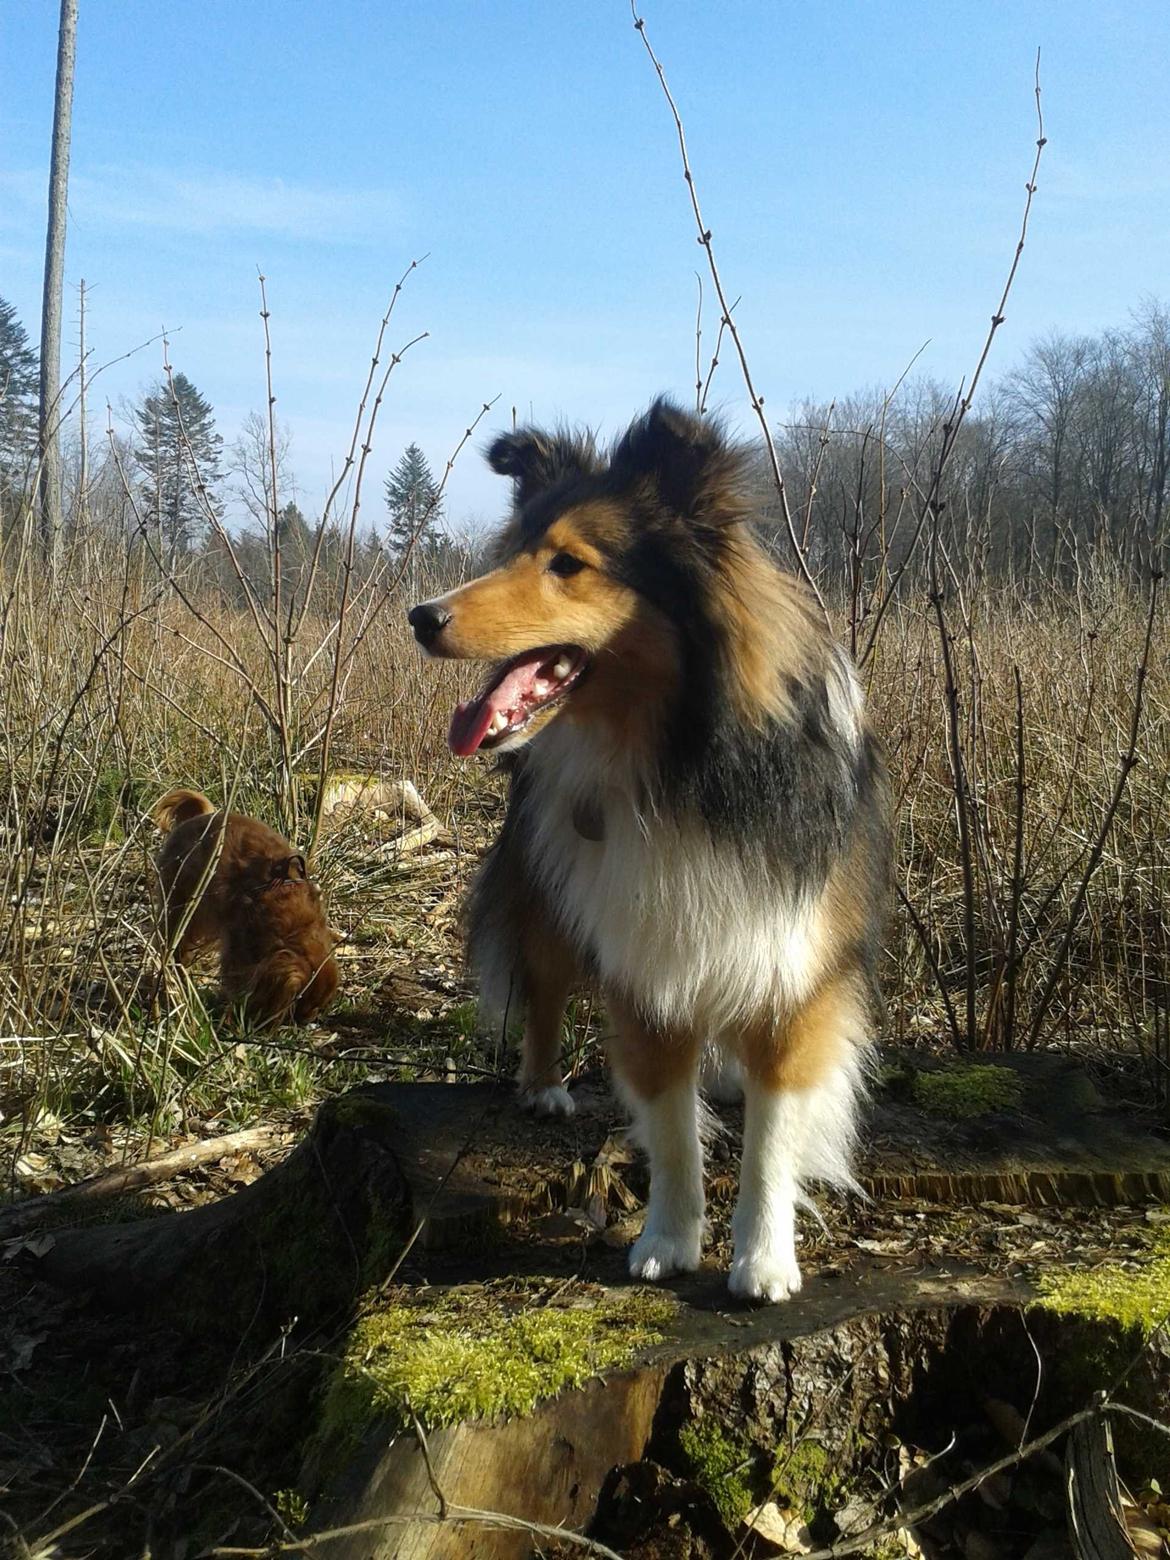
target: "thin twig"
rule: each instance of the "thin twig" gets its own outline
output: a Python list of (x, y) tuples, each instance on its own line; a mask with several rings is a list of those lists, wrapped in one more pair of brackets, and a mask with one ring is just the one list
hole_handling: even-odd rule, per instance
[(408, 278), (429, 256), (424, 255), (412, 260), (397, 281), (379, 327), (367, 377), (355, 417), (351, 440), (341, 471), (328, 495), (318, 524), (308, 577), (297, 621), (290, 631), (290, 639), (298, 637), (309, 609), (325, 537), (335, 501), (346, 482), (354, 465), (367, 404), (381, 358), (384, 341), (400, 295)]
[(58, 1209), (80, 1203), (87, 1204), (165, 1181), (227, 1155), (263, 1149), (287, 1139), (288, 1135), (274, 1124), (234, 1132), (188, 1144), (134, 1164), (99, 1173), (62, 1189), (0, 1208), (0, 1239), (6, 1239), (51, 1217)]
[(1064, 934), (1035, 1007), (1028, 1037), (1029, 1048), (1038, 1044), (1048, 1010), (1066, 966), (1072, 941), (1078, 927), (1090, 883), (1100, 863), (1113, 821), (1125, 791), (1130, 774), (1137, 762), (1137, 748), (1141, 727), (1145, 688), (1148, 675), (1161, 574), (1155, 571), (1151, 576), (1149, 604), (1143, 648), (1135, 679), (1135, 690), (1127, 746), (1120, 759), (1114, 788), (1066, 918)]
[(1017, 1450), (984, 1467), (967, 1479), (950, 1487), (938, 1497), (920, 1506), (874, 1523), (863, 1531), (842, 1542), (806, 1554), (805, 1560), (840, 1560), (844, 1557), (861, 1553), (881, 1538), (900, 1528), (911, 1528), (933, 1517), (998, 1474), (1016, 1466), (1061, 1438), (1077, 1425), (1095, 1417), (1102, 1411), (1101, 1405), (1095, 1404), (1065, 1418), (1050, 1430), (1026, 1443)]
[(279, 1553), (311, 1553), (339, 1539), (376, 1533), (391, 1528), (420, 1524), (432, 1526), (469, 1524), (480, 1527), (526, 1533), (542, 1539), (553, 1540), (604, 1560), (623, 1560), (618, 1553), (602, 1543), (563, 1527), (531, 1521), (499, 1512), (453, 1504), (448, 1506), (445, 1516), (437, 1512), (404, 1512), (324, 1530), (292, 1542), (281, 1542), (258, 1548), (220, 1546), (201, 1552), (209, 1557), (261, 1557)]
[(792, 552), (800, 573), (816, 599), (827, 625), (831, 627), (828, 611), (805, 557), (797, 534), (771, 429), (764, 411), (764, 398), (755, 388), (745, 350), (726, 297), (714, 253), (711, 231), (704, 222), (689, 158), (682, 119), (665, 77), (664, 70), (647, 36), (644, 20), (638, 15), (636, 0), (630, 0), (633, 22), (656, 72), (675, 124), (683, 170), (698, 231), (698, 241), (704, 249), (721, 311), (720, 326), (728, 331), (735, 346), (750, 403), (760, 425)]
[(1040, 77), (1040, 52), (1038, 48), (1035, 62), (1034, 91), (1037, 121), (1037, 135), (1035, 156), (1026, 187), (1026, 198), (1016, 246), (999, 302), (992, 316), (978, 361), (965, 392), (961, 389), (957, 394), (953, 413), (943, 427), (943, 438), (915, 533), (908, 548), (886, 587), (875, 610), (868, 637), (859, 659), (863, 664), (874, 651), (879, 630), (902, 577), (905, 573), (928, 518), (937, 516), (942, 479), (955, 448), (960, 429), (969, 410), (997, 333), (1006, 318), (1006, 307), (1015, 279), (1026, 241), (1032, 203), (1037, 189), (1036, 181), (1043, 149), (1048, 142), (1044, 133)]

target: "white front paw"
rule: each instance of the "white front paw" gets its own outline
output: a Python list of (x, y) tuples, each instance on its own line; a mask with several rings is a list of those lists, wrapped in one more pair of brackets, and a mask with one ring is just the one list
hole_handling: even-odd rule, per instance
[(779, 1254), (763, 1249), (754, 1250), (750, 1249), (734, 1258), (729, 1275), (729, 1290), (737, 1298), (752, 1300), (782, 1301), (799, 1292), (802, 1285), (802, 1277), (794, 1254)]
[(519, 1096), (521, 1107), (537, 1115), (544, 1116), (568, 1118), (575, 1114), (575, 1104), (568, 1090), (562, 1085), (534, 1088), (521, 1087)]
[(629, 1271), (633, 1277), (655, 1282), (677, 1273), (694, 1271), (699, 1267), (701, 1259), (702, 1225), (700, 1220), (690, 1229), (674, 1233), (646, 1230), (632, 1246), (629, 1256)]

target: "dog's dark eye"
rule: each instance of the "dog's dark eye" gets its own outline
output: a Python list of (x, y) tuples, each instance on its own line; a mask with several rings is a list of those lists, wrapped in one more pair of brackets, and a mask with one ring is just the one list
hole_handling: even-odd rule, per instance
[(552, 559), (548, 565), (548, 571), (562, 578), (571, 576), (579, 572), (586, 567), (585, 563), (580, 559), (566, 552), (558, 552)]

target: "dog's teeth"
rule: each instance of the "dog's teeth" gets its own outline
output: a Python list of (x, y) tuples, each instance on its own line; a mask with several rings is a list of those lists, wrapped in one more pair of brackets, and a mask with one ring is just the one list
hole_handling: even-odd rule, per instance
[(533, 688), (534, 694), (538, 697), (543, 697), (549, 690), (549, 684), (547, 680), (538, 678), (534, 681)]
[(497, 711), (493, 717), (489, 730), (490, 734), (495, 735), (507, 727), (507, 718), (501, 711)]
[(560, 680), (566, 677), (571, 669), (571, 662), (569, 657), (562, 655), (554, 664), (552, 668), (552, 673), (555, 678)]

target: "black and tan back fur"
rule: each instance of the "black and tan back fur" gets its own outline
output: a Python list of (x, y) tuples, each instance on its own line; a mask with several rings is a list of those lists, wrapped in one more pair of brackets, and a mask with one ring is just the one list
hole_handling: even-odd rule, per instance
[(488, 574), (411, 613), (417, 636), (431, 655), (499, 662), (481, 695), (459, 709), (451, 727), (455, 750), (511, 753), (515, 768), (506, 822), (470, 894), (469, 950), (487, 998), (526, 1021), (522, 1089), (538, 1109), (571, 1109), (559, 1072), (561, 1017), (570, 987), (583, 979), (599, 985), (614, 1027), (613, 1062), (651, 1152), (653, 1186), (645, 1233), (632, 1252), (633, 1271), (651, 1278), (697, 1263), (703, 1214), (695, 1076), (700, 1051), (711, 1046), (742, 1068), (748, 1109), (733, 1291), (780, 1299), (800, 1283), (792, 1243), (792, 1206), (809, 1180), (851, 1185), (850, 1154), (874, 1006), (876, 965), (889, 889), (888, 797), (883, 765), (852, 667), (804, 586), (774, 565), (753, 531), (749, 457), (714, 424), (659, 401), (605, 454), (587, 437), (523, 431), (500, 438), (488, 454), (494, 469), (513, 478), (516, 504)]

